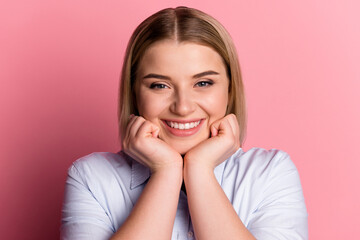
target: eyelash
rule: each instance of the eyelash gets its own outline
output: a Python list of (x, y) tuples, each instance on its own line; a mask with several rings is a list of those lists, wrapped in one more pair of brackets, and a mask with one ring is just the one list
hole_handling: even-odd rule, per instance
[(168, 87), (164, 84), (158, 83), (152, 83), (150, 86), (151, 89), (163, 89)]
[(214, 84), (213, 81), (207, 80), (209, 81), (200, 81), (195, 84), (196, 86), (201, 87), (206, 87), (210, 86)]
[[(210, 86), (214, 84), (213, 81), (209, 80), (205, 81), (200, 81), (195, 84), (195, 86), (200, 87), (206, 87)], [(167, 88), (169, 87), (165, 84), (159, 83), (152, 83), (150, 86), (151, 89), (162, 89)]]

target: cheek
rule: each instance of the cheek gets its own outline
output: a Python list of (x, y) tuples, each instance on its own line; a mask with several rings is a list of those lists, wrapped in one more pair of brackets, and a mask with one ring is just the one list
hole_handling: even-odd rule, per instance
[(205, 96), (201, 99), (201, 104), (203, 109), (206, 111), (210, 118), (211, 122), (215, 121), (225, 116), (227, 108), (228, 102), (228, 96), (227, 92), (220, 92), (222, 93), (217, 93), (213, 95)]
[(143, 93), (137, 100), (137, 105), (139, 113), (142, 116), (146, 119), (151, 121), (159, 115), (165, 107), (164, 104), (165, 101), (162, 100), (157, 97), (155, 97), (150, 94), (145, 94)]

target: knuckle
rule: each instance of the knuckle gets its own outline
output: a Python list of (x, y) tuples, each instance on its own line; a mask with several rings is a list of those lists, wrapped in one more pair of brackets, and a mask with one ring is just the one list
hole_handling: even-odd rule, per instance
[(153, 124), (151, 122), (147, 121), (146, 121), (143, 123), (144, 127), (148, 127), (147, 128), (151, 126)]
[(232, 120), (236, 120), (236, 115), (232, 113), (229, 115), (229, 119)]
[(138, 116), (137, 119), (139, 121), (146, 121), (146, 119), (144, 117), (140, 116)]

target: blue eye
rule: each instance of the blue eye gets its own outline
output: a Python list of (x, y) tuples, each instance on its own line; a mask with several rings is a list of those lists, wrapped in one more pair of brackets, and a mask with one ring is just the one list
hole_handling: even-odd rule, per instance
[(161, 89), (166, 88), (168, 87), (164, 84), (156, 83), (152, 83), (150, 86), (151, 89)]
[(199, 81), (201, 82), (197, 82), (195, 85), (199, 87), (205, 87), (213, 85), (213, 82), (211, 81)]

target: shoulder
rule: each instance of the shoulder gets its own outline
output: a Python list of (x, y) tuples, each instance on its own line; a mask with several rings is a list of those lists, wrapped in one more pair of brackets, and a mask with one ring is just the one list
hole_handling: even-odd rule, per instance
[(285, 152), (281, 150), (275, 149), (271, 149), (269, 150), (261, 148), (252, 148), (247, 151), (242, 150), (244, 149), (239, 149), (236, 153), (232, 155), (230, 159), (232, 159), (235, 161), (241, 160), (242, 161), (255, 161), (254, 163), (268, 162), (273, 161), (278, 161), (282, 159), (289, 158), (289, 155)]
[(267, 150), (260, 148), (253, 148), (246, 152), (241, 150), (237, 151), (228, 161), (225, 167), (224, 176), (228, 176), (228, 183), (241, 188), (246, 188), (251, 186), (253, 196), (252, 199), (262, 200), (265, 199), (273, 199), (275, 195), (278, 195), (284, 193), (285, 189), (290, 192), (296, 192), (299, 194), (296, 199), (303, 199), (299, 174), (296, 167), (286, 152), (275, 149)]
[(65, 194), (62, 213), (63, 234), (82, 234), (90, 229), (98, 229), (96, 231), (103, 231), (107, 229), (105, 234), (109, 236), (123, 223), (128, 215), (132, 205), (137, 198), (136, 193), (130, 191), (131, 167), (132, 164), (126, 155), (121, 152), (117, 153), (103, 152), (95, 152), (80, 158), (75, 161), (69, 168), (65, 188)]
[(239, 201), (234, 203), (240, 210), (245, 204), (246, 209), (250, 210), (248, 215), (242, 215), (249, 229), (257, 239), (278, 239), (285, 235), (289, 239), (307, 239), (307, 212), (299, 175), (295, 165), (286, 152), (275, 149), (267, 150), (259, 148), (253, 148), (246, 152), (241, 151), (236, 154), (230, 159), (234, 166), (238, 166), (236, 172), (234, 172), (235, 186), (238, 191), (235, 195), (236, 197), (246, 194), (245, 200)]
[(73, 164), (76, 168), (87, 170), (95, 168), (98, 169), (102, 169), (116, 166), (121, 167), (125, 166), (129, 164), (128, 160), (122, 152), (117, 153), (105, 152), (95, 152), (80, 158), (76, 160)]
[(92, 180), (92, 182), (99, 178), (105, 180), (114, 176), (118, 176), (122, 172), (131, 172), (131, 161), (121, 152), (117, 153), (103, 152), (95, 152), (78, 159), (71, 165), (68, 171), (69, 176), (81, 178), (82, 181)]
[(276, 149), (272, 149), (268, 150), (261, 148), (253, 148), (245, 152), (241, 149), (240, 149), (228, 159), (227, 168), (232, 169), (238, 170), (243, 173), (250, 173), (258, 175), (270, 174), (272, 172), (291, 170), (291, 169), (296, 171), (296, 168), (290, 157), (286, 152)]
[(227, 161), (224, 169), (223, 180), (224, 184), (232, 186), (237, 186), (246, 188), (251, 186), (254, 199), (259, 199), (259, 195), (264, 196), (264, 192), (277, 192), (284, 188), (295, 189), (295, 188), (301, 190), (300, 178), (296, 167), (286, 152), (275, 149), (267, 150), (260, 148), (253, 148), (245, 152), (241, 149), (238, 151), (231, 157)]
[[(282, 234), (290, 229), (299, 229), (300, 235), (306, 234), (307, 224), (307, 215), (303, 193), (298, 172), (294, 164), (287, 153), (283, 151), (275, 149), (267, 150), (260, 148), (253, 148), (245, 152), (241, 148), (232, 156), (227, 160), (224, 171), (223, 178), (223, 188), (228, 197), (244, 223), (252, 232), (257, 239), (264, 238), (270, 238), (267, 236), (286, 236)], [(275, 230), (281, 232), (275, 235)], [(266, 235), (268, 230), (270, 235)]]

